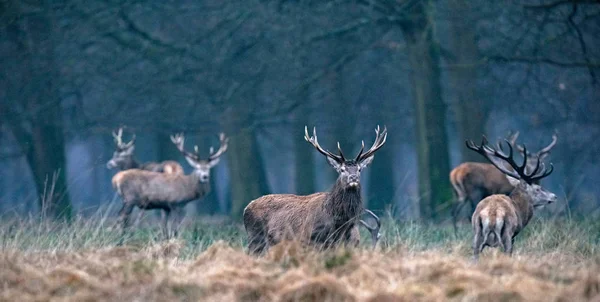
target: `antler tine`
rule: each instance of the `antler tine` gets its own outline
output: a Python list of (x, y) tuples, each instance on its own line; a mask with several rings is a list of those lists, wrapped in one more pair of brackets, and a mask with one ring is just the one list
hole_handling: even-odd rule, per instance
[(531, 182), (533, 182), (539, 180), (548, 176), (553, 172), (554, 168), (553, 164), (551, 162), (550, 165), (550, 169), (546, 170), (542, 162), (543, 167), (542, 170), (543, 171), (541, 175), (532, 175), (530, 178)]
[(316, 132), (316, 127), (313, 128), (313, 137), (309, 136), (307, 126), (305, 126), (305, 140), (313, 145), (319, 152), (328, 157), (335, 160), (340, 163), (344, 161), (344, 160), (341, 156), (333, 154), (333, 153), (322, 148), (318, 142), (318, 140)]
[(220, 133), (219, 135), (220, 145), (218, 150), (214, 153), (213, 152), (214, 148), (212, 146), (210, 150), (209, 161), (210, 161), (214, 160), (218, 158), (226, 151), (228, 147), (228, 143), (229, 139), (224, 133)]
[(136, 135), (134, 134), (133, 133), (132, 138), (128, 143), (124, 145), (125, 148), (129, 148), (129, 147), (133, 146), (133, 143), (134, 145), (136, 139)]
[(184, 149), (185, 137), (183, 133), (178, 133), (180, 134), (171, 135), (171, 140), (176, 146), (179, 151), (185, 156), (197, 160), (199, 159), (197, 155), (187, 151)]
[(557, 135), (555, 132), (552, 136), (552, 142), (547, 146), (539, 151), (537, 154), (541, 156), (542, 155), (550, 152), (550, 150), (554, 147), (557, 142)]
[[(507, 156), (499, 152), (491, 147), (487, 145), (488, 142), (486, 137), (483, 134), (481, 145), (477, 146), (472, 140), (466, 140), (466, 146), (471, 150), (475, 151), (483, 156), (498, 169), (505, 174), (517, 179), (521, 178), (520, 174), (515, 173), (518, 166), (512, 159), (513, 153), (512, 147), (508, 141), (506, 142), (509, 146), (509, 155)], [(515, 172), (507, 169), (497, 162), (494, 158), (497, 158), (508, 163), (510, 165), (515, 169)]]
[(342, 161), (346, 161), (346, 160), (343, 154), (339, 141), (337, 142), (337, 146), (339, 153), (340, 158), (341, 156)]
[(361, 148), (357, 156), (356, 155), (355, 161), (358, 161), (361, 157), (363, 153), (365, 145), (364, 142), (364, 140), (362, 140), (361, 143)]
[(114, 130), (112, 133), (114, 140), (118, 147), (120, 147), (123, 145), (122, 142), (122, 132), (123, 128), (121, 127), (120, 126), (116, 132)]
[(378, 124), (375, 130), (376, 134), (376, 137), (374, 142), (372, 146), (367, 152), (363, 153), (361, 151), (360, 157), (357, 157), (356, 161), (360, 161), (370, 157), (371, 156), (384, 145), (387, 139), (387, 129), (384, 125), (383, 131), (380, 132), (380, 128)]

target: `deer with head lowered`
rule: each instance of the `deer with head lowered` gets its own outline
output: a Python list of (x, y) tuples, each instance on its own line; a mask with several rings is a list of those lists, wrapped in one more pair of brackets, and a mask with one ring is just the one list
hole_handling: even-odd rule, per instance
[[(188, 175), (167, 174), (135, 169), (125, 170), (116, 174), (113, 179), (113, 186), (124, 202), (119, 214), (119, 219), (122, 224), (124, 236), (129, 226), (129, 217), (134, 207), (144, 210), (159, 209), (163, 211), (162, 229), (168, 239), (171, 233), (176, 236), (182, 218), (185, 205), (194, 200), (199, 200), (210, 192), (210, 171), (219, 161), (221, 155), (228, 149), (228, 138), (221, 132), (220, 137), (220, 146), (216, 153), (211, 146), (209, 158), (205, 160), (200, 158), (198, 147), (194, 147), (194, 152), (189, 152), (184, 149), (184, 138), (183, 134), (171, 136), (171, 140), (193, 168), (193, 172)], [(169, 229), (169, 218), (172, 211), (177, 218), (171, 225), (172, 233)]]
[[(488, 196), (478, 204), (472, 217), (472, 226), (474, 233), (473, 245), (474, 259), (478, 259), (479, 255), (486, 246), (495, 247), (501, 247), (506, 254), (512, 255), (514, 239), (528, 223), (533, 216), (534, 210), (556, 201), (557, 195), (544, 189), (537, 183), (542, 179), (550, 175), (553, 171), (552, 163), (548, 170), (539, 156), (535, 158), (535, 167), (528, 173), (528, 156), (523, 156), (523, 163), (519, 166), (515, 161), (513, 155), (513, 146), (507, 141), (509, 151), (507, 155), (487, 145), (487, 141), (484, 135), (480, 146), (475, 145), (472, 140), (466, 142), (468, 148), (482, 155), (499, 170), (507, 176), (513, 188), (509, 195), (496, 194)], [(528, 154), (526, 149), (523, 145), (523, 154)]]
[[(511, 193), (514, 187), (503, 173), (491, 164), (485, 163), (469, 162), (465, 162), (453, 169), (450, 174), (450, 179), (455, 197), (452, 207), (452, 215), (455, 234), (457, 233), (457, 219), (460, 212), (463, 207), (468, 204), (472, 207), (470, 213), (474, 212), (477, 203), (485, 197), (495, 194), (502, 194), (507, 195)], [(555, 145), (557, 141), (557, 134), (552, 135), (552, 142), (547, 146), (535, 153), (527, 153), (528, 160), (527, 171), (532, 171), (535, 167), (537, 161), (542, 161), (549, 155), (551, 150)], [(522, 146), (515, 144), (520, 132), (517, 132), (509, 134), (506, 140), (510, 145), (516, 148), (522, 155), (527, 154)], [(536, 180), (535, 184), (539, 184), (539, 180)]]
[(137, 169), (170, 174), (184, 174), (182, 166), (175, 161), (170, 160), (157, 163), (158, 162), (149, 162), (141, 164), (136, 160), (133, 154), (135, 148), (134, 144), (136, 138), (135, 133), (132, 138), (127, 144), (122, 141), (123, 127), (120, 127), (113, 135), (116, 147), (112, 157), (106, 164), (107, 168), (112, 169), (116, 169), (120, 171), (131, 169)]
[[(249, 241), (248, 252), (254, 254), (262, 254), (270, 247), (284, 240), (297, 240), (301, 242), (323, 248), (327, 248), (341, 244), (358, 245), (360, 238), (358, 228), (358, 223), (369, 226), (358, 218), (365, 211), (361, 195), (360, 172), (372, 162), (375, 152), (385, 144), (387, 136), (386, 127), (382, 131), (377, 127), (375, 140), (372, 146), (368, 151), (364, 152), (364, 140), (361, 149), (355, 159), (346, 159), (338, 142), (339, 154), (335, 154), (322, 148), (317, 140), (316, 129), (313, 129), (313, 136), (309, 136), (306, 126), (304, 139), (311, 144), (317, 151), (326, 156), (330, 165), (337, 171), (339, 175), (332, 189), (328, 192), (322, 192), (304, 196), (289, 194), (275, 194), (263, 196), (250, 202), (244, 211), (243, 218)], [(374, 241), (378, 238), (378, 232), (373, 232), (374, 228), (371, 228)]]

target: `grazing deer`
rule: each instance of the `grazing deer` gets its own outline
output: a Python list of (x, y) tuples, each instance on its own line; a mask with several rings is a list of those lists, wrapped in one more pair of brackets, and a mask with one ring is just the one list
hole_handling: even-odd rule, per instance
[[(346, 159), (338, 142), (339, 156), (322, 148), (317, 140), (316, 129), (313, 129), (313, 136), (309, 136), (307, 127), (305, 127), (305, 140), (313, 145), (321, 154), (325, 155), (329, 163), (339, 174), (335, 184), (329, 192), (322, 192), (304, 196), (288, 194), (275, 194), (263, 196), (250, 202), (244, 211), (243, 218), (249, 241), (248, 251), (253, 254), (261, 254), (271, 246), (285, 240), (296, 240), (326, 248), (342, 243), (354, 245), (358, 245), (360, 238), (357, 223), (361, 223), (369, 228), (367, 224), (357, 219), (364, 211), (363, 202), (361, 197), (360, 172), (372, 162), (375, 152), (383, 146), (387, 137), (387, 129), (376, 128), (376, 137), (372, 147), (364, 153), (364, 140), (361, 149), (355, 159)], [(379, 236), (372, 231), (374, 238)]]
[(124, 236), (129, 226), (129, 217), (134, 207), (144, 210), (159, 209), (163, 210), (163, 232), (168, 239), (171, 233), (168, 226), (170, 215), (172, 211), (176, 214), (175, 226), (171, 226), (175, 237), (182, 218), (185, 205), (191, 201), (200, 199), (210, 192), (210, 171), (219, 161), (221, 155), (228, 149), (228, 139), (222, 132), (220, 138), (220, 148), (215, 152), (211, 146), (209, 158), (205, 160), (200, 159), (198, 148), (196, 145), (193, 153), (184, 150), (184, 138), (183, 134), (171, 136), (172, 141), (194, 170), (190, 175), (169, 174), (133, 169), (122, 171), (113, 176), (113, 186), (124, 202), (119, 214), (119, 219), (122, 224)]
[[(462, 208), (467, 204), (471, 204), (471, 214), (474, 210), (477, 203), (484, 198), (493, 194), (503, 194), (508, 195), (515, 188), (503, 173), (492, 165), (487, 163), (465, 162), (453, 169), (450, 174), (450, 179), (455, 197), (452, 208), (452, 215), (455, 234), (457, 233), (457, 218)], [(547, 157), (557, 141), (557, 137), (555, 133), (550, 144), (536, 153), (527, 155), (529, 159), (527, 168), (528, 172), (535, 168), (536, 161), (541, 161)], [(522, 146), (516, 145), (516, 141), (519, 135), (518, 131), (509, 135), (506, 140), (511, 146), (516, 147), (524, 156), (525, 152)]]
[[(466, 142), (468, 148), (482, 155), (498, 169), (504, 173), (514, 188), (509, 195), (497, 194), (486, 197), (477, 206), (471, 220), (474, 233), (473, 245), (474, 259), (477, 260), (480, 254), (486, 246), (502, 248), (504, 253), (512, 255), (514, 239), (521, 230), (528, 224), (534, 213), (534, 209), (547, 205), (557, 200), (556, 195), (544, 189), (537, 183), (542, 179), (550, 175), (553, 171), (553, 164), (547, 170), (540, 157), (536, 157), (535, 166), (528, 174), (528, 156), (523, 156), (523, 164), (518, 166), (513, 157), (513, 146), (507, 141), (509, 151), (508, 156), (487, 145), (487, 141), (484, 135), (480, 146), (475, 145), (472, 140)], [(523, 145), (523, 155), (528, 153)]]
[(108, 169), (116, 169), (120, 171), (131, 169), (137, 169), (170, 174), (178, 174), (183, 175), (184, 173), (182, 166), (175, 161), (164, 161), (159, 163), (151, 162), (141, 164), (134, 158), (133, 153), (135, 148), (134, 144), (136, 136), (134, 134), (131, 140), (127, 143), (123, 143), (122, 139), (123, 129), (121, 126), (115, 133), (113, 130), (113, 136), (115, 141), (116, 149), (113, 154), (113, 157), (108, 161), (106, 165)]

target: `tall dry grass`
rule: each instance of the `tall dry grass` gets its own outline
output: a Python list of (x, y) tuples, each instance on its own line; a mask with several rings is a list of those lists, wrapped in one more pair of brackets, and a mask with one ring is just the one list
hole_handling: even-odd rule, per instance
[(514, 257), (509, 258), (491, 249), (484, 253), (479, 264), (470, 260), (471, 232), (466, 224), (456, 238), (451, 227), (426, 225), (413, 222), (395, 223), (388, 219), (384, 221), (383, 237), (376, 251), (369, 250), (368, 234), (363, 234), (364, 247), (321, 252), (305, 248), (295, 243), (285, 243), (275, 247), (265, 257), (255, 258), (244, 254), (245, 237), (242, 226), (228, 223), (189, 223), (178, 240), (162, 241), (159, 228), (150, 221), (144, 221), (123, 246), (117, 246), (120, 232), (112, 227), (114, 221), (101, 214), (90, 218), (77, 218), (69, 225), (31, 220), (4, 219), (0, 226), (0, 300), (7, 301), (198, 301), (526, 301), (600, 301), (600, 222), (580, 220), (535, 220), (516, 240)]

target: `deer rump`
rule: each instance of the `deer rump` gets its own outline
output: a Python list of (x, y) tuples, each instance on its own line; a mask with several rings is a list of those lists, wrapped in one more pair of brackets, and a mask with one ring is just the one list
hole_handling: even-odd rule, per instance
[[(337, 213), (333, 216), (327, 212), (324, 204), (331, 193), (327, 192), (321, 192), (310, 195), (302, 196), (290, 194), (282, 194), (266, 195), (251, 202), (244, 212), (244, 223), (248, 234), (251, 247), (257, 248), (257, 253), (284, 240), (297, 240), (304, 243), (321, 245), (326, 248), (336, 243), (343, 242), (353, 245), (358, 245), (360, 238), (357, 222), (362, 210), (362, 203), (359, 207), (348, 200), (343, 201), (348, 205), (343, 213)], [(341, 223), (336, 223), (336, 217), (356, 217)]]

